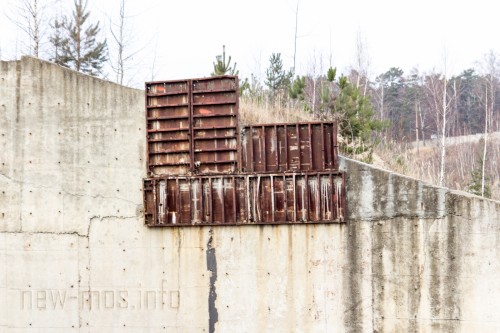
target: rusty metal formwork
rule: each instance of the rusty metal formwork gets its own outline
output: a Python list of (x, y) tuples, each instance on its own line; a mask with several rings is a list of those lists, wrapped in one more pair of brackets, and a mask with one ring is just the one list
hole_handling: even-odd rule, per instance
[(170, 81), (146, 82), (146, 107), (148, 163), (149, 172), (153, 175), (179, 175), (193, 173), (229, 173), (239, 171), (238, 167), (240, 162), (238, 126), (238, 79), (234, 76), (221, 76), (208, 78)]
[(333, 122), (318, 122), (266, 124), (238, 127), (238, 78), (233, 76), (220, 76), (209, 78), (152, 82), (146, 83), (146, 106), (148, 170), (151, 177), (144, 180), (145, 224), (150, 227), (167, 226), (279, 224), (334, 223), (346, 222), (344, 174), (338, 170), (337, 139), (337, 124)]
[(144, 183), (145, 196), (144, 200), (146, 223), (150, 227), (163, 226), (228, 225), (281, 224), (336, 223), (345, 222), (345, 196), (343, 172), (326, 172), (287, 174), (282, 173), (270, 174), (244, 174), (201, 176), (168, 176), (146, 179)]
[(307, 123), (277, 124), (267, 124), (247, 126), (242, 129), (242, 171), (249, 172), (287, 172), (337, 170), (337, 127), (335, 122), (305, 122)]
[(193, 173), (233, 173), (239, 171), (240, 160), (238, 126), (238, 109), (239, 105), (237, 77), (225, 76), (192, 80), (192, 147)]
[(183, 80), (181, 81), (174, 81), (154, 82), (146, 83), (146, 109), (148, 164), (149, 171), (154, 174), (186, 174), (192, 169), (191, 152), (191, 118), (190, 111), (191, 85), (189, 80)]

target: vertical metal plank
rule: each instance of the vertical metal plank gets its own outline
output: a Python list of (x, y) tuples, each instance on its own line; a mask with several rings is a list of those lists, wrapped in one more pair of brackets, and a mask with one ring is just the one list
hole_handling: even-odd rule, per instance
[(209, 203), (210, 217), (210, 221), (209, 219), (210, 224), (213, 224), (213, 205), (212, 188), (212, 177), (209, 177), (209, 199), (210, 205)]
[(332, 125), (332, 138), (331, 157), (331, 168), (336, 170), (337, 168), (337, 162), (338, 152), (337, 147), (338, 149), (337, 142), (337, 124), (335, 121)]
[(280, 154), (279, 143), (277, 127), (278, 126), (274, 125), (275, 139), (275, 152), (276, 168), (276, 172), (279, 172), (279, 160)]
[(332, 173), (329, 174), (330, 188), (330, 200), (331, 220), (334, 220), (336, 217), (334, 213), (335, 206), (334, 195), (335, 192), (333, 180)]
[(233, 184), (232, 189), (232, 196), (233, 214), (233, 219), (234, 223), (237, 223), (236, 200), (236, 184), (235, 177), (233, 174), (232, 179)]
[(284, 218), (284, 222), (287, 222), (287, 218), (288, 206), (287, 194), (286, 181), (285, 174), (282, 175), (283, 183), (284, 197), (284, 211), (285, 213)]
[(260, 199), (261, 198), (260, 193), (260, 187), (261, 175), (257, 175), (257, 183), (255, 187), (254, 185), (255, 190), (254, 191), (255, 198), (254, 205), (254, 218), (256, 222), (261, 222), (261, 217), (259, 213), (259, 208), (261, 208)]
[(219, 177), (219, 178), (221, 189), (222, 195), (221, 199), (222, 209), (221, 215), (222, 213), (222, 220), (221, 222), (222, 224), (226, 222), (225, 219), (225, 201), (224, 184), (224, 177), (223, 176)]
[(288, 125), (286, 124), (284, 125), (285, 135), (285, 170), (289, 170), (288, 153), (289, 148), (288, 143), (288, 130), (287, 132)]
[(265, 126), (262, 126), (262, 134), (261, 136), (262, 140), (263, 148), (261, 153), (263, 157), (263, 160), (264, 170), (261, 170), (265, 172), (268, 171), (268, 168), (266, 154), (266, 135)]
[(309, 170), (313, 170), (314, 163), (313, 162), (313, 146), (311, 128), (311, 123), (309, 123), (308, 126), (309, 145), (309, 159), (310, 163), (309, 166)]
[(249, 156), (250, 162), (249, 160), (250, 166), (249, 171), (252, 172), (254, 171), (254, 154), (253, 131), (253, 126), (251, 126), (249, 127), (250, 133), (249, 143), (250, 147)]
[(148, 221), (147, 217), (150, 213), (148, 209), (148, 194), (147, 187), (146, 185), (148, 180), (143, 180), (143, 198), (144, 216), (144, 221), (147, 226), (149, 224)]
[(181, 195), (179, 183), (179, 177), (176, 177), (176, 181), (177, 199), (177, 214), (179, 217), (178, 222), (179, 224), (182, 223), (182, 210), (181, 199)]
[(250, 222), (251, 220), (251, 205), (250, 203), (252, 194), (250, 191), (250, 184), (249, 175), (247, 175), (245, 176), (246, 180), (246, 188), (247, 206), (247, 222)]
[(193, 208), (192, 201), (192, 193), (191, 188), (192, 190), (192, 185), (191, 178), (187, 178), (188, 187), (189, 201), (189, 219), (188, 223), (192, 224), (193, 218), (193, 211), (192, 206)]
[(153, 188), (152, 186), (153, 192), (153, 199), (154, 203), (153, 216), (153, 223), (151, 224), (156, 225), (157, 223), (157, 210), (159, 206), (158, 205), (156, 189), (156, 179), (153, 179), (152, 182)]
[(164, 201), (165, 208), (164, 221), (161, 221), (165, 224), (169, 223), (168, 222), (168, 186), (167, 177), (164, 178), (165, 184), (165, 203)]
[(316, 200), (318, 200), (319, 210), (319, 216), (317, 216), (317, 220), (319, 221), (323, 221), (324, 220), (321, 202), (321, 190), (322, 186), (321, 181), (321, 176), (319, 172), (317, 174), (318, 183), (317, 196)]
[(310, 192), (309, 185), (308, 174), (305, 174), (305, 179), (306, 201), (305, 199), (306, 207), (306, 221), (309, 222), (310, 220)]
[(300, 139), (300, 135), (299, 126), (300, 125), (296, 124), (296, 136), (298, 152), (298, 169), (301, 170), (301, 154)]
[(275, 196), (274, 189), (274, 179), (273, 175), (270, 175), (271, 191), (271, 200), (272, 218), (272, 222), (276, 222), (275, 217), (275, 199), (274, 194)]
[(292, 178), (293, 182), (293, 193), (294, 211), (294, 216), (293, 221), (296, 222), (297, 220), (297, 204), (296, 187), (296, 177), (294, 173)]
[(203, 178), (201, 177), (197, 177), (199, 180), (199, 184), (200, 202), (200, 223), (204, 223), (205, 216), (204, 211), (204, 202), (203, 183)]
[(324, 123), (321, 123), (321, 139), (322, 163), (322, 170), (325, 170), (326, 168), (326, 151), (325, 136), (324, 127)]

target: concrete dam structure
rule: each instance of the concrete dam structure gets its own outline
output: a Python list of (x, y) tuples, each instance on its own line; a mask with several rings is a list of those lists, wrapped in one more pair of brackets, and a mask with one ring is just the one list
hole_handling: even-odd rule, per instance
[(29, 57), (16, 61), (0, 62), (0, 332), (356, 332), (500, 332), (500, 203), (464, 193), (434, 186), (342, 157), (338, 168), (345, 173), (346, 197), (346, 223), (278, 225), (200, 226), (148, 229), (144, 221), (143, 180), (146, 176), (146, 124), (144, 116), (144, 91), (124, 87)]

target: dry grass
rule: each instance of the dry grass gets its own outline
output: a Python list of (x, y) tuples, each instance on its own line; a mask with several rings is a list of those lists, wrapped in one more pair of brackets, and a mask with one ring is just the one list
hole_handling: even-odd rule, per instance
[[(387, 169), (435, 184), (438, 184), (439, 166), (439, 148), (435, 146), (427, 146), (416, 148), (406, 144), (398, 143), (382, 144), (376, 148), (375, 153), (374, 164)], [(466, 191), (471, 183), (471, 174), (472, 170), (479, 168), (483, 147), (481, 143), (477, 142), (470, 142), (451, 144), (447, 147), (445, 177), (445, 186), (454, 189)], [(500, 200), (500, 149), (500, 139), (495, 139), (489, 142), (485, 169), (488, 180), (487, 183), (491, 188), (492, 199)]]
[(284, 106), (280, 106), (278, 101), (276, 106), (268, 101), (257, 101), (246, 98), (240, 98), (240, 105), (239, 110), (240, 122), (245, 125), (259, 124), (264, 123), (285, 123), (309, 121), (313, 121), (315, 120), (314, 116), (303, 111), (291, 105)]

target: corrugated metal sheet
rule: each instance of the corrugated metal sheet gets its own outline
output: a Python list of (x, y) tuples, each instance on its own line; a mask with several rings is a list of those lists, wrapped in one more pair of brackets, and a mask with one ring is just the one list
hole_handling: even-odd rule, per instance
[(276, 172), (337, 170), (337, 128), (335, 122), (309, 122), (307, 123), (281, 124), (264, 124), (244, 127), (242, 131), (242, 171), (251, 172)]
[(176, 175), (192, 173), (228, 173), (238, 171), (239, 160), (238, 109), (238, 78), (233, 76), (209, 77), (211, 78), (153, 82), (146, 83), (146, 106), (148, 153), (148, 165), (150, 173), (154, 175), (161, 175), (165, 174)]
[(144, 181), (146, 225), (151, 226), (227, 225), (253, 224), (333, 223), (345, 221), (345, 199), (343, 174), (339, 172), (317, 172), (319, 173), (277, 174), (246, 174), (203, 176), (168, 176), (148, 179)]

